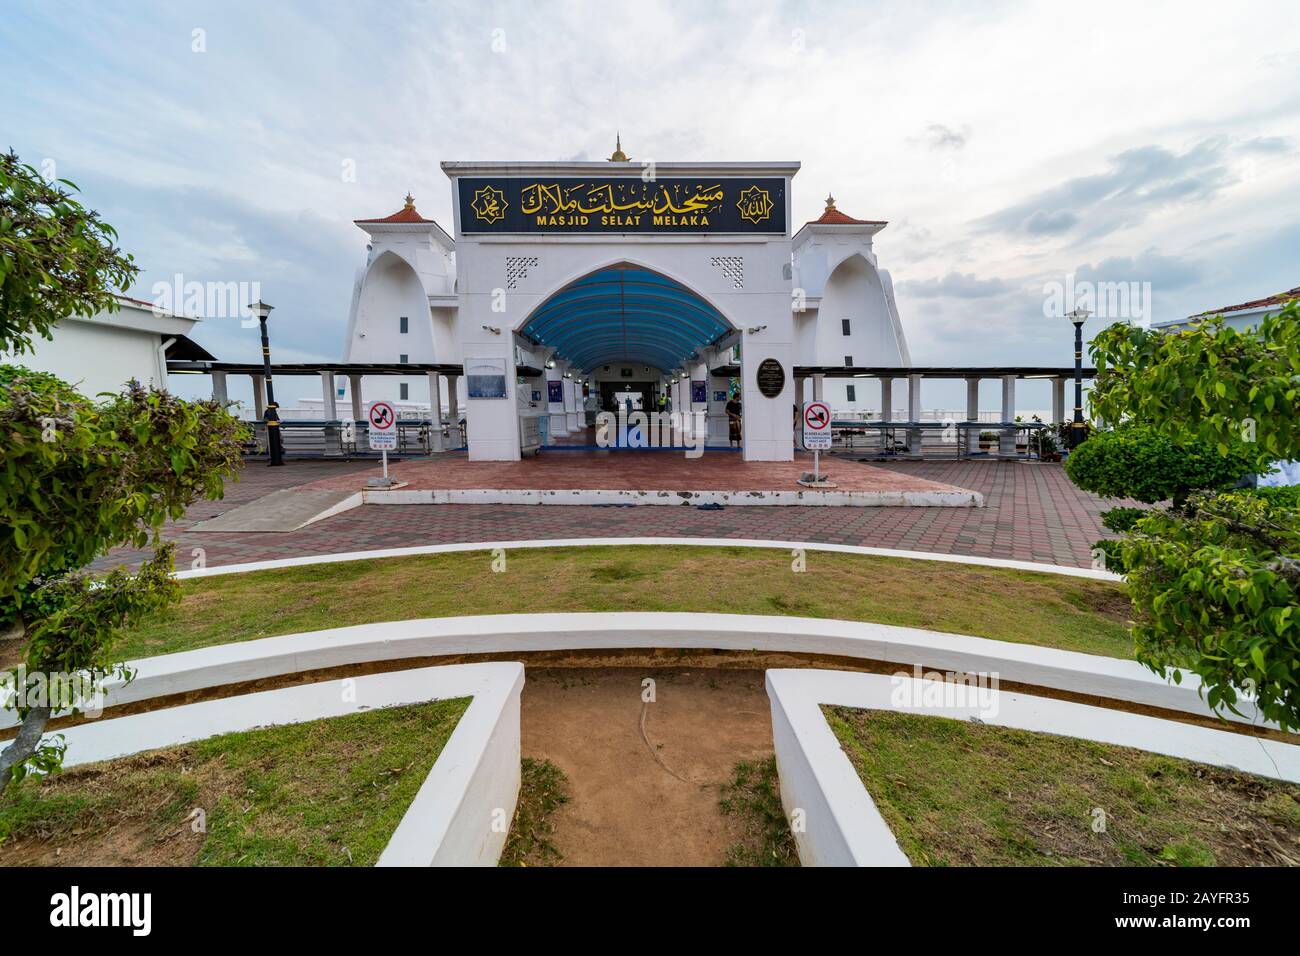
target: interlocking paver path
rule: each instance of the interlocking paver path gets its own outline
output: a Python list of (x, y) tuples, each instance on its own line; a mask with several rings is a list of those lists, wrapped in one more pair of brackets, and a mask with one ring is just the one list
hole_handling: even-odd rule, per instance
[[(317, 554), (458, 542), (584, 537), (685, 537), (758, 538), (836, 543), (1025, 560), (1076, 566), (1090, 565), (1092, 543), (1104, 535), (1098, 515), (1113, 504), (1074, 488), (1060, 465), (989, 461), (873, 463), (906, 476), (940, 482), (984, 493), (986, 508), (888, 508), (732, 507), (708, 511), (690, 507), (539, 506), (535, 505), (456, 505), (368, 506), (317, 522), (296, 532), (227, 534), (194, 532), (193, 524), (272, 491), (351, 473), (378, 474), (376, 462), (307, 462), (269, 469), (263, 462), (246, 465), (241, 482), (229, 485), (224, 501), (197, 503), (184, 518), (167, 526), (164, 535), (178, 544), (177, 567), (190, 567), (194, 548), (202, 548), (206, 563), (215, 565)], [(121, 548), (98, 564), (137, 563), (140, 553)], [(835, 468), (849, 468), (855, 463), (842, 460)]]

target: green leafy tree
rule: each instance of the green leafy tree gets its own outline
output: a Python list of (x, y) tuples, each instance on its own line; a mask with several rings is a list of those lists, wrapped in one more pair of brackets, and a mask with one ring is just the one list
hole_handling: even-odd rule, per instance
[(1067, 474), (1080, 488), (1107, 497), (1126, 497), (1150, 504), (1172, 499), (1175, 506), (1180, 506), (1192, 491), (1230, 487), (1251, 470), (1252, 458), (1239, 440), (1223, 455), (1216, 446), (1198, 439), (1179, 441), (1146, 424), (1124, 424), (1110, 431), (1096, 431), (1070, 455), (1066, 463)]
[(1285, 726), (1300, 727), (1300, 610), (1300, 513), (1294, 500), (1239, 491), (1196, 495), (1179, 511), (1154, 510), (1137, 521), (1121, 546), (1130, 592), (1137, 612), (1133, 631), (1139, 660), (1158, 672), (1172, 666), (1190, 669), (1201, 677), (1209, 706), (1236, 708), (1239, 691), (1252, 692), (1262, 715)]
[[(1095, 337), (1091, 352), (1099, 370), (1091, 406), (1096, 414), (1119, 425), (1094, 450), (1092, 462), (1084, 452), (1102, 437), (1097, 434), (1073, 453), (1071, 477), (1101, 494), (1154, 501), (1171, 498), (1171, 506), (1135, 514), (1132, 509), (1115, 509), (1104, 517), (1107, 526), (1126, 535), (1122, 541), (1106, 543), (1125, 571), (1135, 610), (1134, 636), (1139, 660), (1158, 673), (1180, 667), (1199, 675), (1209, 705), (1236, 709), (1242, 693), (1252, 696), (1263, 716), (1291, 728), (1300, 727), (1300, 630), (1296, 609), (1300, 580), (1300, 504), (1293, 490), (1220, 490), (1241, 470), (1268, 473), (1276, 460), (1300, 458), (1300, 431), (1294, 406), (1300, 389), (1300, 303), (1292, 302), (1249, 332), (1237, 332), (1216, 318), (1202, 320), (1189, 329), (1164, 333), (1115, 325)], [(1146, 442), (1154, 449), (1149, 463), (1136, 445)], [(1170, 450), (1190, 459), (1181, 465), (1171, 459)]]
[(50, 339), (52, 327), (60, 320), (71, 315), (87, 316), (117, 308), (113, 290), (125, 290), (138, 272), (131, 257), (115, 247), (117, 233), (93, 211), (85, 209), (71, 194), (77, 187), (66, 179), (48, 183), (32, 166), (21, 163), (13, 151), (0, 154), (0, 351), (22, 353), (30, 349), (33, 333)]
[(1108, 422), (1142, 422), (1181, 445), (1205, 442), (1227, 457), (1237, 445), (1244, 445), (1256, 472), (1267, 473), (1275, 461), (1300, 459), (1300, 430), (1296, 423), (1296, 403), (1300, 390), (1300, 303), (1294, 300), (1244, 333), (1224, 324), (1221, 317), (1203, 319), (1185, 330), (1163, 332), (1117, 324), (1104, 329), (1094, 338), (1091, 351), (1098, 370), (1090, 400), (1093, 414)]
[[(84, 706), (89, 690), (114, 672), (130, 678), (112, 658), (113, 639), (120, 629), (176, 599), (171, 548), (162, 545), (136, 575), (122, 569), (94, 578), (85, 567), (114, 546), (157, 544), (162, 523), (201, 497), (220, 497), (225, 478), (236, 473), (244, 428), (219, 402), (186, 402), (131, 382), (121, 394), (103, 403), (92, 402), (53, 375), (0, 364), (0, 631), (6, 658), (21, 664), (6, 682), (3, 705), (17, 709), (22, 722), (17, 738), (0, 752), (0, 790), (29, 770), (57, 768), (62, 752), (59, 742), (42, 744), (42, 735), (53, 711)], [(115, 309), (114, 289), (124, 289), (136, 267), (111, 245), (112, 229), (10, 155), (3, 162), (4, 231), (0, 248), (0, 352), (22, 351), (33, 334), (46, 334), (61, 317)], [(52, 674), (83, 674), (89, 683), (53, 685)]]

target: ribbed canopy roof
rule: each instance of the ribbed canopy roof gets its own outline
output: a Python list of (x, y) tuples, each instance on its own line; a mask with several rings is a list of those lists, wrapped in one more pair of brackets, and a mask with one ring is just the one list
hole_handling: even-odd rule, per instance
[(614, 362), (644, 363), (666, 371), (682, 365), (685, 359), (732, 331), (732, 326), (716, 309), (681, 283), (640, 267), (621, 266), (604, 269), (572, 282), (537, 308), (521, 331), (537, 343), (555, 349), (559, 356), (583, 371)]

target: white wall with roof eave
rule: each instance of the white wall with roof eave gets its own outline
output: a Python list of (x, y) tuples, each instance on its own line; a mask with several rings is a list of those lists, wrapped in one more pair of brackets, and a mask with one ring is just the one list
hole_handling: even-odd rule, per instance
[(158, 315), (149, 305), (119, 298), (120, 308), (117, 312), (101, 312), (89, 317), (73, 316), (61, 320), (52, 330), (53, 340), (33, 336), (32, 351), (22, 355), (0, 354), (0, 361), (54, 374), (92, 399), (102, 392), (118, 393), (132, 379), (159, 387), (167, 387), (167, 373), (160, 347), (175, 335), (189, 335), (200, 319), (166, 313)]

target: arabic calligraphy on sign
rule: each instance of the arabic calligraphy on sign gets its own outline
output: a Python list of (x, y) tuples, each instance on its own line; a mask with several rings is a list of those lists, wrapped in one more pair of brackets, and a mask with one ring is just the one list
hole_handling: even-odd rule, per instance
[(538, 226), (571, 224), (574, 217), (602, 216), (602, 225), (639, 225), (642, 216), (649, 215), (655, 225), (690, 225), (704, 227), (709, 225), (709, 214), (719, 210), (725, 195), (720, 184), (698, 186), (693, 189), (683, 189), (680, 184), (632, 183), (621, 186), (616, 197), (614, 184), (563, 184), (555, 182), (530, 184), (522, 190), (521, 212), (526, 216), (535, 216)]
[(748, 232), (781, 233), (785, 231), (785, 183), (781, 178), (747, 179), (724, 177), (719, 179), (663, 178), (651, 181), (628, 177), (557, 178), (503, 177), (492, 179), (461, 179), (461, 229), (473, 232)]
[(472, 207), (479, 219), (489, 224), (496, 223), (504, 218), (507, 202), (503, 192), (495, 187), (485, 186), (476, 192)]
[(736, 204), (742, 219), (757, 224), (766, 220), (772, 212), (773, 204), (767, 191), (755, 185), (743, 190)]

